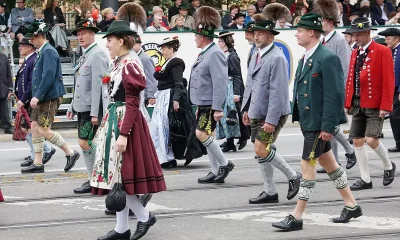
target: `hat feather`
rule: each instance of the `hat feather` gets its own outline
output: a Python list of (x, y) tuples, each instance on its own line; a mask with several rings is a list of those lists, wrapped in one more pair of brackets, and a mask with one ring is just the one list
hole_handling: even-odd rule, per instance
[(123, 20), (129, 22), (131, 30), (137, 32), (139, 36), (141, 36), (146, 26), (146, 15), (145, 11), (142, 6), (135, 2), (129, 2), (124, 4), (119, 8), (119, 9), (117, 13), (117, 19), (119, 20)]
[(195, 12), (194, 16), (195, 20), (195, 26), (197, 29), (199, 25), (211, 26), (212, 28), (216, 29), (221, 26), (221, 17), (217, 10), (211, 7), (207, 6), (203, 6), (199, 8)]
[(322, 16), (322, 18), (329, 19), (330, 19), (337, 23), (340, 22), (339, 15), (339, 10), (337, 4), (338, 3), (334, 0), (318, 0), (314, 1), (314, 8), (313, 12), (314, 12)]
[(258, 13), (260, 14), (255, 14), (252, 16), (252, 20), (253, 19), (255, 23), (257, 23), (263, 20), (267, 20), (266, 16), (262, 14)]
[(276, 21), (280, 19), (284, 19), (289, 20), (291, 19), (291, 14), (289, 9), (284, 5), (280, 3), (270, 3), (272, 4), (268, 4), (263, 10), (263, 15), (269, 20)]

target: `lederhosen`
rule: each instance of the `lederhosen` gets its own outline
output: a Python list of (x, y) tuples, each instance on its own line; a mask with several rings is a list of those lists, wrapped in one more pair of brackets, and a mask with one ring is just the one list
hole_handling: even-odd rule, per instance
[[(379, 137), (381, 134), (383, 126), (383, 120), (379, 116), (380, 109), (368, 108), (361, 108), (360, 100), (361, 86), (361, 81), (360, 77), (361, 75), (361, 71), (367, 68), (365, 61), (368, 57), (369, 49), (367, 48), (363, 54), (360, 54), (360, 48), (358, 51), (356, 62), (354, 70), (354, 92), (352, 101), (351, 114), (353, 115), (351, 127), (350, 132), (350, 138), (364, 138), (365, 136), (372, 137)], [(369, 123), (367, 128), (367, 118)], [(376, 123), (371, 124), (372, 121)]]

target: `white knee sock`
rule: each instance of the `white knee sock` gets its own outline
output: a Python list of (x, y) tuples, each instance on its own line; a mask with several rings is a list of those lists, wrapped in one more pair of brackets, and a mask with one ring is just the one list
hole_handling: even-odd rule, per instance
[(143, 207), (143, 206), (139, 200), (136, 195), (127, 195), (126, 198), (127, 202), (127, 206), (133, 211), (138, 221), (145, 222), (147, 222), (149, 219), (149, 211)]
[(220, 147), (214, 138), (215, 137), (209, 136), (209, 137), (205, 142), (204, 140), (203, 144), (206, 148), (209, 156), (211, 156), (213, 157), (210, 157), (210, 161), (214, 161), (218, 163), (219, 166), (225, 166), (229, 163), (228, 162), (223, 153)]
[(211, 171), (214, 175), (218, 175), (219, 167), (219, 166), (218, 162), (214, 159), (213, 155), (210, 154), (208, 155), (210, 160)]
[(117, 224), (114, 230), (115, 231), (120, 234), (125, 233), (128, 229), (129, 231), (129, 221), (128, 223), (129, 215), (129, 209), (128, 204), (121, 212), (117, 212), (116, 215), (117, 220)]
[(334, 134), (334, 139), (338, 141), (343, 147), (346, 153), (348, 154), (352, 154), (354, 151), (353, 146), (348, 142), (346, 136), (342, 133), (344, 132), (340, 131), (335, 135)]
[(388, 154), (383, 144), (381, 142), (378, 147), (375, 149), (373, 149), (377, 155), (378, 155), (381, 160), (383, 164), (384, 170), (391, 170), (392, 168), (392, 164), (390, 160), (389, 159)]
[(369, 174), (368, 157), (366, 148), (365, 144), (364, 146), (356, 148), (355, 149), (355, 154), (357, 158), (357, 162), (359, 166), (360, 170), (361, 179), (365, 181), (367, 183), (371, 182), (370, 173)]

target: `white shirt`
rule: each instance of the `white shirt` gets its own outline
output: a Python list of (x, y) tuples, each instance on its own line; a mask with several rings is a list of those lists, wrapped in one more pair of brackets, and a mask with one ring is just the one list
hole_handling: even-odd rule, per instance
[(351, 47), (352, 51), (353, 50), (355, 45), (356, 45), (356, 42), (355, 42), (353, 43), (352, 43), (350, 47)]
[(49, 41), (45, 41), (45, 43), (38, 49), (38, 53), (40, 53), (42, 49), (48, 42)]
[(237, 25), (238, 30), (239, 29), (243, 29), (244, 25)]
[(94, 42), (91, 44), (86, 48), (82, 48), (85, 54), (87, 51), (87, 50), (91, 49), (90, 48), (96, 44), (96, 42)]
[(339, 27), (343, 27), (344, 26), (343, 19), (343, 13), (340, 13), (339, 11), (339, 16), (340, 20), (338, 26)]
[(259, 53), (258, 53), (260, 58), (267, 52), (268, 52), (273, 45), (273, 41), (272, 43), (261, 49), (259, 49)]
[(386, 21), (388, 21), (389, 20), (387, 15), (386, 14), (384, 10), (384, 6), (386, 6), (384, 4), (381, 6), (380, 7), (382, 11), (382, 17), (381, 18)]
[(370, 40), (370, 42), (363, 47), (360, 46), (359, 49), (360, 49), (360, 53), (358, 54), (362, 54), (365, 53), (365, 50), (368, 49), (368, 48), (372, 42), (374, 40)]
[(202, 48), (202, 52), (206, 51), (213, 43), (212, 41), (211, 43), (206, 46), (207, 47)]
[(26, 61), (36, 52), (32, 52), (32, 53), (25, 57), (25, 61)]
[(320, 43), (317, 43), (315, 46), (308, 51), (307, 50), (304, 56), (303, 67), (303, 69), (308, 59), (316, 50)]
[(334, 30), (329, 33), (330, 34), (325, 35), (323, 39), (325, 39), (325, 42), (328, 42), (332, 37), (335, 32), (335, 30)]

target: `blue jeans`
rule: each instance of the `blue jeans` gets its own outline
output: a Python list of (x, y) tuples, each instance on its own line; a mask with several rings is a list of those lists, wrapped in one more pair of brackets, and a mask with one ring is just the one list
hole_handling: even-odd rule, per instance
[[(26, 135), (26, 140), (29, 146), (30, 146), (31, 152), (31, 158), (34, 159), (35, 159), (35, 155), (32, 141), (32, 134), (30, 131), (30, 133)], [(44, 153), (50, 153), (51, 151), (51, 146), (46, 140), (44, 143)]]

